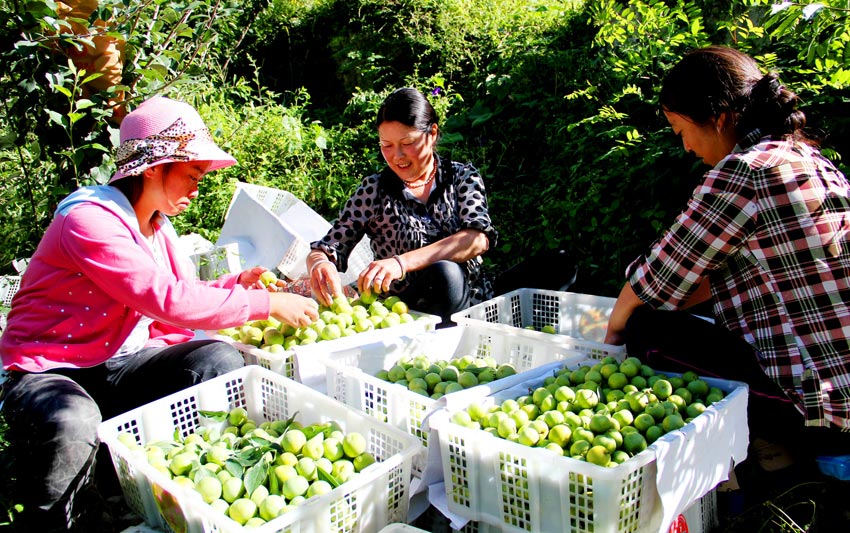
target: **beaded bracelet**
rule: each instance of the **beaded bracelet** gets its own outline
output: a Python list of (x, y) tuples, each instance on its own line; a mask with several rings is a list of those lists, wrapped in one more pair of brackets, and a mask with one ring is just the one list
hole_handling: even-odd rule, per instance
[(402, 281), (405, 279), (406, 275), (406, 270), (404, 265), (402, 261), (398, 255), (394, 255), (393, 258), (396, 260), (400, 267), (401, 271), (401, 277), (397, 280)]

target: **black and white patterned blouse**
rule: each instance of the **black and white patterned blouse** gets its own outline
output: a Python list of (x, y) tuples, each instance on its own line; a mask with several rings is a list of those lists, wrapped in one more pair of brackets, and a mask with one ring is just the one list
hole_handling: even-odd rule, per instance
[[(477, 169), (471, 165), (438, 158), (438, 170), (430, 196), (425, 204), (406, 193), (402, 182), (393, 171), (387, 168), (380, 173), (367, 176), (346, 203), (334, 225), (322, 239), (311, 244), (311, 249), (320, 249), (334, 262), (339, 271), (345, 271), (350, 253), (365, 233), (370, 238), (372, 251), (376, 259), (384, 259), (426, 246), (468, 228), (477, 229), (487, 234), (490, 247), (495, 246), (498, 234), (492, 224), (488, 211), (484, 182)], [(482, 259), (478, 256), (466, 262), (465, 266), (471, 291), (470, 299), (472, 305), (493, 297), (491, 281), (481, 273)], [(389, 293), (398, 294), (406, 288), (411, 278), (394, 281)]]

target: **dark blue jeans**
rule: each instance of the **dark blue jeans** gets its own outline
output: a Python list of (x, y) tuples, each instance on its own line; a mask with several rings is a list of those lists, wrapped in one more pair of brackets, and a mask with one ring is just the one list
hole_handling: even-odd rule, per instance
[(451, 315), (469, 307), (470, 301), (470, 290), (465, 269), (459, 264), (451, 261), (443, 260), (437, 262), (422, 270), (410, 274), (410, 285), (398, 296), (404, 301), (415, 311), (436, 315), (442, 317), (442, 323), (437, 327), (445, 327), (453, 324), (450, 320)]
[[(75, 499), (93, 479), (98, 450), (97, 429), (102, 421), (170, 394), (244, 366), (243, 356), (232, 346), (218, 341), (196, 340), (164, 348), (144, 349), (137, 353), (112, 359), (95, 367), (83, 369), (64, 369), (42, 373), (13, 373), (5, 389), (3, 412), (9, 427), (6, 435), (16, 480), (15, 502), (24, 504), (24, 511), (16, 521), (30, 531), (71, 531), (85, 504)], [(114, 476), (112, 464), (106, 463), (100, 467)]]

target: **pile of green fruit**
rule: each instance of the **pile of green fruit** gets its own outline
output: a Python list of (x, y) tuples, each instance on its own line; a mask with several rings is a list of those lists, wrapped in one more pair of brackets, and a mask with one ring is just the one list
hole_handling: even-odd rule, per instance
[(380, 379), (407, 387), (409, 390), (437, 400), (444, 395), (510, 376), (516, 374), (516, 369), (510, 364), (500, 364), (492, 357), (478, 357), (466, 355), (448, 360), (443, 359), (432, 361), (425, 355), (413, 357), (403, 357), (390, 368), (379, 371), (375, 376)]
[(218, 334), (229, 337), (238, 342), (257, 347), (273, 353), (280, 353), (290, 350), (294, 347), (329, 340), (333, 340), (371, 330), (388, 328), (415, 321), (415, 317), (410, 314), (408, 305), (396, 296), (390, 296), (380, 301), (373, 293), (365, 293), (358, 298), (339, 296), (335, 298), (330, 307), (320, 306), (318, 319), (308, 326), (295, 328), (271, 317), (263, 320), (255, 320), (238, 327), (221, 329)]
[(144, 446), (139, 445), (131, 433), (122, 432), (116, 437), (120, 442), (179, 484), (197, 491), (206, 503), (245, 527), (257, 527), (292, 510), (309, 498), (327, 493), (375, 462), (375, 457), (367, 451), (367, 442), (363, 435), (354, 431), (345, 433), (334, 422), (304, 427), (294, 419), (257, 423), (249, 419), (246, 409), (238, 407), (226, 412), (200, 412), (203, 416), (228, 422), (223, 430), (213, 427), (201, 427), (183, 439), (150, 443)]
[(546, 324), (538, 329), (533, 325), (528, 325), (523, 329), (534, 331), (538, 331), (550, 334), (557, 334), (558, 332), (555, 326), (551, 324)]
[(465, 409), (452, 414), (451, 421), (462, 426), (481, 429), (495, 436), (528, 446), (544, 448), (558, 454), (603, 466), (614, 467), (644, 450), (650, 444), (666, 433), (680, 428), (700, 414), (710, 405), (724, 399), (724, 391), (710, 385), (692, 372), (686, 372), (679, 377), (658, 373), (632, 356), (619, 363), (611, 356), (592, 366), (585, 365), (573, 370), (564, 368), (547, 377), (539, 388), (529, 389), (528, 394), (485, 408), (482, 403), (473, 403)]

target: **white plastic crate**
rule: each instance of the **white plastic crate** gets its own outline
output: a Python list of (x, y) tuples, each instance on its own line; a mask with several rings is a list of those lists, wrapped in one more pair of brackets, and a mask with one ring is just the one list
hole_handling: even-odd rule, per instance
[[(426, 418), (438, 408), (445, 406), (466, 405), (475, 398), (480, 398), (502, 388), (510, 387), (528, 378), (526, 372), (537, 369), (542, 373), (549, 373), (569, 362), (586, 361), (585, 354), (568, 349), (557, 343), (515, 336), (501, 332), (485, 330), (475, 325), (466, 325), (434, 331), (420, 335), (388, 338), (324, 356), (327, 372), (327, 394), (343, 403), (406, 431), (419, 438), (426, 449), (429, 444), (430, 433), (425, 423)], [(466, 355), (480, 357), (491, 356), (499, 364), (512, 364), (518, 373), (513, 376), (449, 394), (437, 399), (424, 396), (400, 385), (385, 381), (375, 376), (379, 370), (388, 369), (404, 357), (415, 357), (422, 355), (433, 361), (441, 359), (449, 360)], [(420, 477), (426, 466), (417, 459), (414, 463), (414, 474)]]
[(19, 289), (20, 286), (21, 276), (14, 276), (11, 275), (7, 276), (0, 276), (0, 303), (5, 307), (10, 307), (13, 298)]
[(427, 533), (426, 531), (412, 526), (404, 523), (393, 523), (395, 524), (390, 524), (385, 527), (381, 529), (379, 533)]
[(671, 525), (669, 529), (669, 533), (710, 533), (719, 523), (716, 490), (712, 490), (699, 500), (695, 502), (680, 514)]
[[(719, 523), (719, 518), (717, 512), (717, 503), (716, 490), (712, 490), (690, 506), (671, 524), (668, 533), (710, 533)], [(501, 528), (482, 522), (470, 521), (459, 530), (452, 529), (452, 533), (502, 533)]]
[[(464, 407), (438, 409), (428, 420), (433, 436), (438, 442), (449, 511), (470, 520), (491, 524), (511, 533), (535, 532), (546, 533), (565, 532), (628, 533), (661, 531), (664, 513), (657, 483), (658, 459), (664, 446), (693, 456), (692, 448), (710, 446), (723, 453), (716, 453), (717, 464), (701, 465), (704, 469), (727, 472), (736, 439), (746, 441), (746, 433), (738, 436), (733, 419), (742, 420), (746, 429), (746, 385), (742, 383), (702, 378), (728, 393), (725, 399), (710, 406), (702, 415), (699, 432), (694, 431), (696, 421), (663, 436), (644, 451), (614, 468), (608, 468), (562, 456), (555, 456), (548, 450), (528, 447), (493, 436), (484, 431), (463, 427), (450, 422), (451, 414)], [(508, 398), (515, 398), (542, 384), (540, 377), (513, 388), (499, 391), (483, 400), (484, 407), (497, 404)], [(695, 484), (702, 472), (690, 471), (691, 465), (703, 457), (689, 457), (667, 470), (675, 470), (677, 482)], [(691, 506), (681, 514), (703, 514), (716, 512)], [(693, 523), (711, 523), (711, 519), (693, 518)], [(668, 454), (667, 461), (679, 459)], [(674, 444), (686, 441), (683, 447)]]
[(440, 316), (413, 311), (409, 312), (416, 320), (390, 328), (372, 330), (333, 340), (325, 340), (279, 353), (272, 353), (257, 347), (238, 342), (229, 337), (221, 335), (216, 331), (205, 331), (206, 336), (229, 343), (243, 353), (246, 365), (258, 365), (307, 385), (316, 390), (325, 392), (325, 368), (321, 361), (327, 355), (348, 349), (353, 346), (372, 343), (384, 338), (433, 330), (441, 320)]
[(106, 421), (99, 426), (98, 436), (108, 446), (127, 504), (151, 526), (165, 531), (210, 532), (241, 532), (244, 528), (205, 503), (194, 490), (182, 487), (151, 466), (144, 457), (136, 455), (117, 440), (118, 433), (130, 431), (141, 445), (160, 440), (173, 440), (175, 432), (184, 437), (202, 426), (224, 426), (199, 416), (198, 410), (224, 411), (239, 406), (245, 407), (252, 419), (258, 421), (286, 419), (294, 415), (306, 425), (337, 421), (345, 432), (357, 431), (368, 440), (368, 451), (376, 457), (377, 462), (325, 495), (314, 497), (295, 509), (254, 530), (258, 533), (286, 532), (300, 533), (377, 531), (388, 524), (403, 521), (407, 518), (411, 461), (419, 446), (416, 440), (402, 431), (380, 423), (296, 382), (263, 368), (254, 366), (243, 368), (176, 393)]
[[(625, 355), (625, 347), (604, 344), (608, 321), (616, 299), (612, 298), (568, 292), (523, 288), (499, 296), (452, 315), (452, 321), (459, 323), (486, 323), (497, 329), (532, 338), (555, 336), (562, 342), (568, 343), (576, 340), (575, 348), (586, 352), (598, 359), (610, 354), (621, 360)], [(556, 334), (546, 333), (538, 330), (547, 325), (555, 326)], [(536, 330), (525, 329), (530, 326)]]
[[(237, 244), (237, 250), (227, 250), (228, 254), (239, 262), (241, 268), (253, 267), (252, 260), (264, 251), (273, 250), (281, 251), (274, 258), (275, 264), (262, 264), (269, 269), (276, 268), (281, 274), (291, 279), (297, 279), (307, 276), (306, 259), (310, 251), (310, 243), (323, 237), (331, 227), (330, 223), (291, 193), (273, 188), (239, 182), (236, 188), (225, 218), (225, 223), (215, 251), (224, 244)], [(342, 284), (353, 283), (359, 274), (374, 259), (368, 240), (365, 236), (351, 252), (347, 270), (341, 274)], [(248, 205), (238, 197), (242, 191), (255, 201), (252, 205)], [(271, 220), (267, 219), (257, 209), (272, 214)]]

